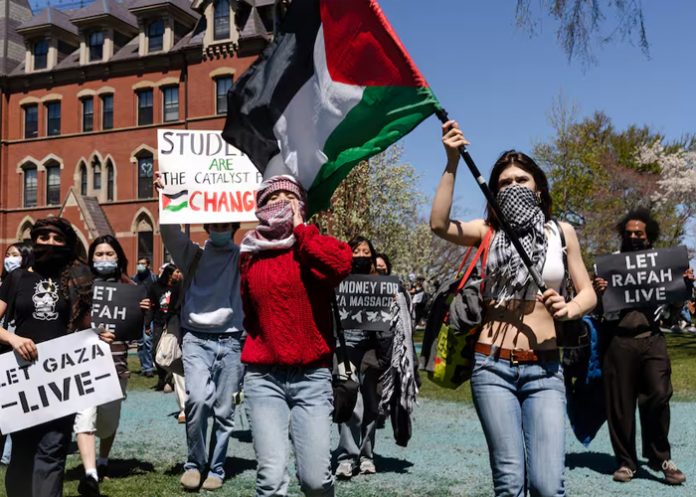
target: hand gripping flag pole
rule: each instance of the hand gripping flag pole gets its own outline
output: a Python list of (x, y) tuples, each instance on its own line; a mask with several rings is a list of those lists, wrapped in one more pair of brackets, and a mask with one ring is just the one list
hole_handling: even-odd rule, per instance
[[(459, 146), (460, 155), (468, 167), (493, 212), (499, 221), (502, 229), (507, 235), (520, 256), (533, 280), (541, 292), (543, 293), (548, 289), (543, 281), (539, 272), (522, 246), (518, 238), (505, 218), (496, 199), (465, 146)], [(435, 111), (436, 115), (443, 124), (449, 121), (448, 113), (444, 108), (440, 108)]]

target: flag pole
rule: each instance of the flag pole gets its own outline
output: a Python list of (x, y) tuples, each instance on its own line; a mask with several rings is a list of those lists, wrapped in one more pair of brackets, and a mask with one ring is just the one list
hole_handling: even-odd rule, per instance
[[(479, 187), (496, 217), (499, 221), (502, 229), (508, 237), (517, 251), (535, 283), (541, 292), (545, 292), (547, 288), (541, 277), (539, 272), (522, 246), (517, 235), (513, 231), (508, 222), (503, 215), (498, 203), (484, 178), (464, 145), (459, 147), (459, 152), (475, 179)], [(449, 121), (448, 112), (443, 108), (439, 108), (435, 113), (438, 118), (443, 124)]]

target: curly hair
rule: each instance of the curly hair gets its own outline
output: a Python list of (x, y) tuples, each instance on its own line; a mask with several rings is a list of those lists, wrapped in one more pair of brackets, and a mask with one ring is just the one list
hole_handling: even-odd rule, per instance
[(649, 209), (644, 207), (639, 207), (628, 212), (616, 225), (616, 230), (620, 237), (624, 237), (626, 226), (629, 221), (642, 221), (646, 226), (646, 236), (651, 245), (655, 243), (659, 237), (660, 233), (659, 223), (654, 219)]

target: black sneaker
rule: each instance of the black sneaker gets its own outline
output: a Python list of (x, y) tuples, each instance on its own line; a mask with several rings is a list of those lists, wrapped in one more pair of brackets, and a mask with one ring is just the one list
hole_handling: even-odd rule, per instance
[(102, 481), (109, 476), (108, 471), (108, 465), (106, 464), (98, 464), (97, 467), (97, 472), (99, 476), (99, 481)]
[(88, 497), (100, 497), (99, 484), (93, 477), (86, 475), (82, 477), (78, 486), (78, 492), (81, 496)]

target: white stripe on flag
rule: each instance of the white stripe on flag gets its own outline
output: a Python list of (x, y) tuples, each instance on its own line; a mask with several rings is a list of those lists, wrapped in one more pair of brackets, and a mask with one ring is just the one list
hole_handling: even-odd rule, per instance
[(326, 61), (326, 50), (324, 44), (323, 27), (319, 28), (314, 48), (314, 57), (315, 73), (294, 96), (273, 128), (281, 152), (271, 159), (266, 169), (265, 176), (289, 172), (299, 179), (303, 186), (308, 189), (312, 184), (319, 170), (327, 160), (323, 150), (327, 139), (345, 117), (349, 111), (361, 101), (365, 87), (335, 82), (330, 77)]

